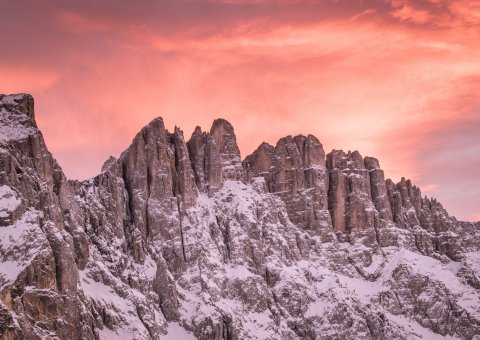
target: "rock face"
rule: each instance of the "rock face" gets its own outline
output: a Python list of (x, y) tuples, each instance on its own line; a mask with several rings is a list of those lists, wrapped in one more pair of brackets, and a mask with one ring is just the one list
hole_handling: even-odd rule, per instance
[(328, 190), (329, 176), (325, 164), (325, 153), (322, 145), (317, 138), (311, 135), (305, 136), (299, 135), (294, 137), (288, 136), (280, 139), (275, 147), (262, 143), (256, 151), (245, 159), (244, 163), (250, 181), (256, 177), (264, 178), (269, 193), (275, 193), (285, 204), (290, 221), (303, 230), (312, 235), (320, 235), (323, 240), (330, 240), (332, 235), (331, 220), (328, 210)]
[(449, 338), (472, 339), (480, 336), (480, 224), (461, 222), (449, 216), (438, 201), (421, 196), (420, 189), (404, 178), (398, 184), (386, 179), (377, 159), (336, 150), (326, 155), (316, 136), (282, 137), (274, 147), (264, 143), (242, 162), (232, 125), (223, 119), (215, 120), (209, 133), (197, 128), (188, 142), (179, 128), (167, 132), (161, 118), (155, 119), (139, 132), (129, 147), (117, 158), (107, 159), (99, 175), (83, 182), (67, 180), (47, 148), (35, 122), (32, 96), (23, 94), (0, 97), (0, 339), (421, 339)]
[(33, 109), (33, 99), (30, 95), (0, 96), (0, 184), (3, 194), (0, 200), (0, 209), (3, 223), (0, 229), (0, 291), (1, 301), (0, 334), (7, 339), (31, 339), (46, 338), (54, 333), (59, 338), (94, 338), (93, 329), (88, 325), (93, 323), (92, 315), (89, 311), (91, 303), (83, 297), (83, 292), (78, 288), (79, 268), (89, 258), (89, 241), (83, 229), (82, 212), (74, 197), (74, 193), (60, 168), (47, 149), (42, 136), (35, 123)]

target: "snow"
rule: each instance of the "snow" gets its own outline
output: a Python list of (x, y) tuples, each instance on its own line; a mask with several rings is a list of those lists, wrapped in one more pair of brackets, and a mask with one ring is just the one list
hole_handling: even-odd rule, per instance
[[(430, 277), (429, 278), (442, 283), (454, 294), (458, 296), (457, 303), (466, 310), (477, 318), (480, 318), (480, 299), (475, 289), (469, 286), (463, 284), (459, 277), (456, 277), (457, 267), (448, 264), (444, 264), (436, 259), (406, 250), (404, 252), (402, 261), (410, 266), (417, 274)], [(475, 257), (471, 253), (470, 257)]]
[[(127, 286), (123, 286), (121, 282), (110, 282), (111, 286), (95, 280), (89, 276), (94, 276), (91, 271), (92, 267), (79, 272), (79, 279), (80, 287), (86, 296), (100, 304), (105, 306), (113, 320), (117, 320), (115, 330), (112, 330), (105, 326), (99, 331), (100, 335), (100, 339), (148, 339), (148, 331), (140, 320), (137, 315), (137, 308), (131, 299), (146, 300), (144, 296)], [(95, 265), (99, 267), (94, 270), (106, 270), (103, 265), (97, 262)], [(115, 289), (124, 289), (123, 294), (119, 295)], [(106, 272), (103, 272), (111, 279), (118, 280)], [(95, 273), (100, 275), (100, 272)]]
[(165, 340), (196, 340), (195, 336), (191, 333), (187, 331), (182, 327), (180, 326), (178, 322), (172, 322), (168, 324), (167, 333), (166, 335), (162, 335), (161, 338)]
[(156, 277), (157, 267), (157, 266), (155, 262), (151, 257), (149, 254), (148, 256), (146, 256), (144, 264), (144, 272), (147, 277), (148, 278), (152, 280)]
[(48, 246), (48, 242), (39, 226), (38, 222), (41, 212), (31, 209), (24, 213), (20, 219), (11, 225), (4, 227), (0, 227), (0, 289), (9, 284), (13, 283), (21, 272), (31, 263), (40, 252)]
[(349, 293), (353, 295), (363, 303), (365, 304), (369, 304), (372, 298), (379, 294), (381, 292), (389, 289), (379, 280), (372, 282), (366, 281), (362, 279), (350, 277), (342, 275), (338, 275), (338, 279), (340, 283), (341, 287), (345, 287)]
[(254, 223), (256, 220), (253, 212), (254, 212), (255, 197), (258, 195), (252, 187), (246, 185), (240, 181), (226, 180), (221, 190), (217, 193), (216, 197), (216, 201), (223, 205), (229, 207), (231, 211), (240, 213), (246, 217), (250, 222)]
[(326, 167), (322, 165), (318, 164), (313, 164), (309, 167), (304, 169), (304, 170), (308, 170), (310, 169), (320, 171), (326, 171)]
[[(8, 95), (0, 98), (0, 144), (5, 144), (9, 141), (21, 140), (26, 138), (29, 136), (39, 132), (37, 128), (35, 128), (31, 119), (25, 114), (19, 111), (15, 100), (19, 100), (23, 98), (23, 93), (18, 95)], [(8, 105), (8, 111), (5, 106)]]
[(104, 301), (107, 305), (110, 304), (116, 305), (124, 309), (129, 307), (127, 302), (116, 294), (112, 287), (106, 285), (100, 282), (94, 280), (87, 277), (85, 271), (80, 271), (80, 280), (82, 289), (86, 295), (97, 301)]
[(3, 144), (7, 143), (9, 141), (21, 140), (26, 138), (38, 132), (38, 129), (32, 126), (28, 126), (31, 120), (27, 115), (18, 112), (14, 113), (9, 112), (2, 108), (0, 108), (0, 143)]
[(464, 260), (467, 265), (478, 275), (480, 275), (480, 252), (470, 252), (464, 254)]
[(1, 273), (0, 274), (0, 282), (4, 281), (3, 282), (2, 288), (8, 283), (13, 283), (17, 277), (26, 266), (19, 266), (19, 262), (17, 261), (2, 261), (0, 264)]
[(2, 98), (0, 98), (0, 105), (5, 104), (13, 105), (16, 104), (15, 100), (20, 100), (25, 96), (22, 94), (17, 94), (13, 95), (7, 95)]
[(119, 335), (116, 331), (112, 330), (105, 326), (104, 325), (102, 329), (98, 329), (99, 335), (100, 340), (110, 340), (121, 339)]
[[(399, 265), (406, 265), (415, 274), (426, 276), (435, 281), (444, 285), (457, 297), (456, 301), (459, 305), (477, 318), (479, 314), (480, 302), (474, 289), (462, 283), (456, 274), (461, 264), (449, 260), (446, 264), (435, 259), (405, 249), (392, 247), (386, 249), (387, 259), (380, 278), (373, 282), (367, 281), (361, 278), (351, 277), (334, 272), (320, 266), (304, 261), (297, 262), (298, 267), (309, 270), (311, 276), (318, 279), (312, 286), (316, 296), (310, 297), (311, 301), (304, 315), (306, 317), (321, 317), (334, 310), (340, 301), (350, 305), (356, 300), (366, 306), (371, 305), (381, 292), (390, 290), (389, 285), (392, 273)], [(408, 339), (457, 339), (453, 337), (444, 337), (434, 333), (430, 330), (421, 326), (418, 322), (405, 316), (393, 315), (381, 307), (380, 308), (392, 322), (402, 327), (410, 334)], [(282, 284), (295, 277), (301, 282), (303, 280), (296, 265), (282, 271)], [(475, 271), (480, 263), (480, 253), (468, 253), (465, 260)], [(431, 299), (431, 296), (425, 295), (424, 298)]]
[(236, 279), (245, 280), (255, 275), (248, 270), (245, 266), (236, 266), (226, 265), (225, 267), (226, 277), (227, 277), (231, 280)]
[(332, 302), (327, 300), (320, 297), (315, 301), (310, 304), (305, 314), (305, 317), (320, 316), (322, 316), (328, 312), (333, 309), (335, 309), (338, 304), (336, 302)]
[[(144, 264), (133, 263), (133, 266), (138, 273), (140, 273), (146, 278), (151, 281), (156, 277), (157, 267), (156, 262), (152, 259), (151, 255), (147, 255), (145, 258)], [(127, 269), (123, 270), (127, 272)], [(124, 275), (127, 273), (123, 273)]]
[(243, 318), (243, 328), (246, 334), (244, 334), (243, 338), (248, 339), (256, 339), (261, 340), (269, 338), (272, 334), (277, 328), (273, 321), (267, 312), (261, 313), (252, 312), (244, 315)]
[(15, 211), (21, 204), (22, 200), (18, 197), (16, 192), (10, 187), (6, 185), (2, 185), (0, 188), (0, 218), (9, 217), (11, 213)]
[[(384, 267), (381, 277), (372, 283), (363, 279), (336, 274), (341, 285), (356, 295), (362, 302), (366, 304), (370, 303), (373, 297), (377, 296), (380, 292), (389, 290), (389, 286), (388, 282), (391, 278), (393, 270), (402, 264), (406, 265), (415, 273), (423, 276), (427, 276), (431, 279), (441, 283), (458, 297), (457, 303), (471, 313), (480, 317), (480, 300), (475, 290), (471, 287), (464, 285), (456, 275), (460, 264), (450, 261), (445, 264), (433, 258), (416, 253), (403, 248), (397, 249), (394, 248), (390, 249), (385, 248), (387, 253), (391, 253), (387, 257), (387, 262)], [(476, 252), (469, 256), (475, 257)]]
[(203, 319), (207, 317), (214, 317), (219, 315), (217, 309), (209, 303), (210, 298), (206, 297), (204, 293), (193, 293), (194, 289), (190, 289), (196, 285), (191, 285), (189, 289), (182, 289), (182, 287), (176, 286), (179, 294), (182, 298), (179, 300), (180, 304), (181, 315), (182, 319), (189, 323), (198, 323)]
[(401, 315), (394, 315), (385, 311), (384, 313), (390, 321), (399, 326), (408, 332), (408, 339), (415, 340), (419, 339), (438, 340), (448, 340), (461, 339), (457, 337), (447, 336), (443, 336), (439, 334), (435, 333), (428, 329), (422, 326), (418, 323), (411, 319)]

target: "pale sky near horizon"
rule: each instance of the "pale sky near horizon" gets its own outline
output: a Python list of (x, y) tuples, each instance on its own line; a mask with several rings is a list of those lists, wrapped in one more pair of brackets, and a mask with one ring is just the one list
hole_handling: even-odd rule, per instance
[(35, 96), (37, 121), (49, 148), (69, 178), (83, 179), (97, 174), (109, 155), (118, 156), (129, 144), (137, 132), (155, 117), (162, 116), (169, 130), (180, 125), (188, 139), (197, 124), (207, 131), (215, 118), (222, 117), (233, 123), (243, 158), (264, 141), (273, 144), (284, 135), (313, 134), (319, 138), (327, 153), (332, 149), (359, 150), (362, 155), (377, 157), (387, 176), (397, 181), (403, 176), (411, 179), (426, 195), (436, 197), (452, 215), (465, 220), (480, 220), (480, 0), (380, 0), (374, 1), (318, 0), (194, 0), (92, 1), (0, 0), (0, 93), (28, 92)]

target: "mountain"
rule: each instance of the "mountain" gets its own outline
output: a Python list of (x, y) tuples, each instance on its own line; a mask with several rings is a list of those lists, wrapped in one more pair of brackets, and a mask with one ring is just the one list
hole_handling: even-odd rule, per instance
[(221, 118), (214, 121), (209, 133), (197, 128), (187, 142), (179, 128), (168, 133), (161, 118), (154, 119), (138, 133), (129, 147), (117, 158), (108, 158), (98, 176), (82, 182), (68, 180), (47, 148), (35, 122), (33, 98), (26, 94), (0, 96), (0, 339), (400, 339), (480, 339), (480, 223), (457, 222), (436, 200), (422, 197), (420, 189), (404, 178), (398, 184), (386, 179), (377, 159), (335, 149), (326, 155), (320, 142), (314, 135), (286, 136), (274, 146), (264, 143), (242, 161), (232, 125)]

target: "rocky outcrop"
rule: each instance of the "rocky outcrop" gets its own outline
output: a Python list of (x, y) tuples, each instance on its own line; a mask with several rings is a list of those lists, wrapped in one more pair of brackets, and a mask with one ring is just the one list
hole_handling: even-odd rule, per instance
[(299, 135), (294, 137), (288, 136), (279, 140), (275, 147), (262, 143), (252, 155), (246, 157), (244, 164), (250, 180), (259, 177), (264, 178), (268, 191), (281, 197), (286, 206), (289, 218), (294, 224), (314, 235), (321, 235), (324, 241), (331, 240), (332, 235), (331, 220), (328, 211), (328, 185), (329, 179), (325, 163), (325, 155), (322, 144), (312, 135), (305, 136)]
[(390, 199), (387, 193), (387, 189), (383, 170), (380, 167), (379, 163), (377, 159), (372, 157), (365, 157), (364, 159), (365, 167), (369, 173), (371, 189), (371, 197), (374, 204), (375, 208), (379, 213), (380, 219), (384, 221), (393, 221), (392, 210), (391, 211)]
[(245, 172), (241, 164), (240, 151), (237, 145), (233, 127), (230, 123), (223, 119), (218, 119), (214, 121), (209, 133), (201, 131), (201, 127), (196, 128), (187, 144), (190, 158), (195, 177), (196, 184), (199, 190), (203, 192), (212, 192), (220, 188), (224, 180), (244, 180)]
[(233, 127), (229, 122), (223, 119), (216, 119), (211, 126), (210, 133), (220, 155), (222, 178), (224, 180), (244, 180), (244, 171), (241, 162), (240, 151), (237, 145), (236, 138)]
[[(340, 150), (333, 150), (327, 157), (327, 167), (329, 171), (330, 180), (329, 191), (329, 208), (332, 218), (332, 222), (335, 230), (340, 239), (348, 240), (352, 243), (355, 241), (351, 238), (374, 236), (375, 220), (378, 219), (378, 213), (373, 204), (372, 205), (370, 179), (369, 172), (365, 167), (363, 159), (357, 151), (345, 153)], [(374, 238), (367, 242), (374, 243)]]
[(200, 127), (197, 127), (192, 135), (191, 139), (187, 142), (191, 162), (195, 177), (196, 184), (199, 190), (203, 192), (209, 192), (218, 188), (221, 187), (222, 179), (222, 162), (219, 150), (211, 134), (201, 131)]
[(354, 152), (333, 151), (326, 155), (319, 140), (312, 135), (281, 138), (274, 146), (264, 143), (242, 162), (233, 127), (223, 119), (215, 120), (208, 133), (197, 127), (187, 143), (179, 127), (167, 132), (162, 119), (156, 118), (137, 134), (129, 147), (117, 158), (108, 158), (98, 176), (85, 181), (68, 181), (48, 150), (35, 122), (32, 96), (22, 94), (0, 97), (0, 337), (7, 339), (160, 339), (165, 337), (211, 339), (339, 339), (401, 339), (432, 338), (442, 335), (470, 340), (480, 333), (480, 266), (480, 225), (451, 218), (438, 201), (421, 196), (420, 189), (404, 178), (398, 183), (386, 179), (377, 159)]

